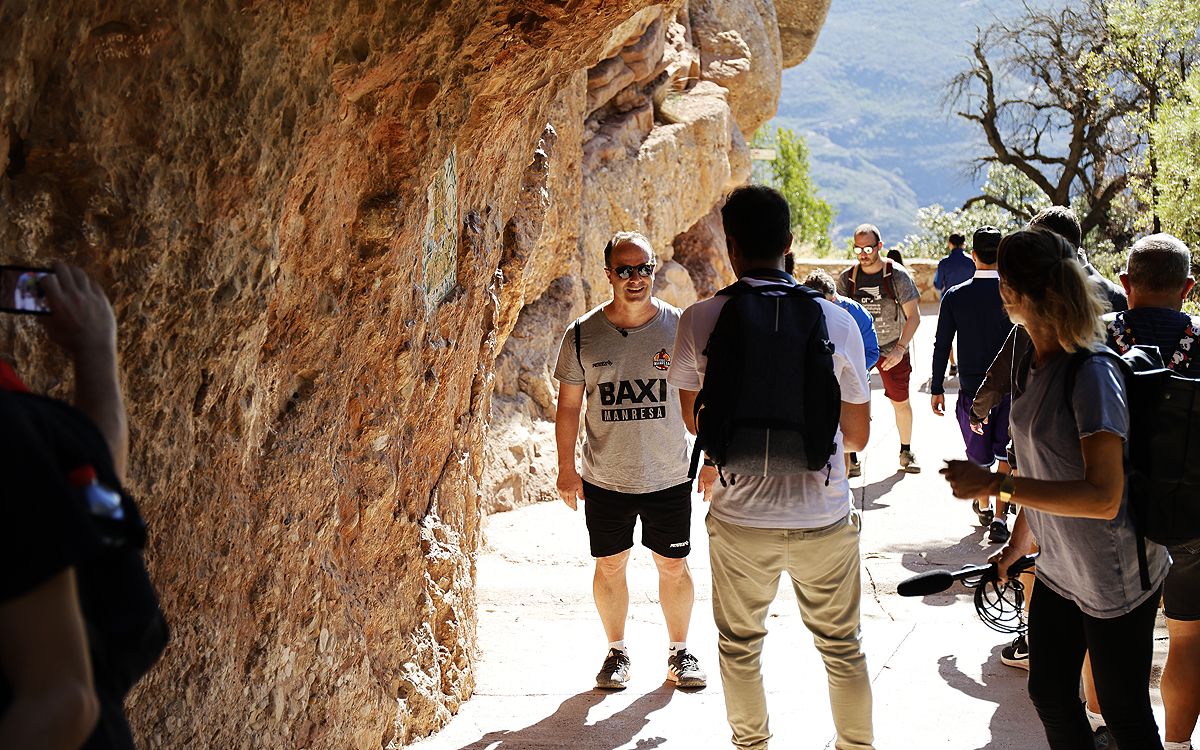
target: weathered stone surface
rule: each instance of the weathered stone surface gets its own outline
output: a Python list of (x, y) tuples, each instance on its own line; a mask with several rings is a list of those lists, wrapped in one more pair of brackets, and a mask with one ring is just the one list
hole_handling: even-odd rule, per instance
[[(472, 690), (473, 556), (479, 545), (483, 448), (496, 355), (523, 304), (569, 268), (557, 254), (576, 245), (585, 71), (602, 59), (611, 32), (648, 4), (639, 0), (514, 3), (344, 3), (239, 5), (124, 3), (5, 4), (0, 10), (0, 130), (7, 142), (0, 186), (0, 240), (8, 261), (42, 262), (61, 255), (90, 269), (115, 298), (133, 433), (132, 486), (154, 530), (147, 556), (175, 632), (171, 648), (129, 702), (134, 725), (145, 747), (380, 747), (435, 730)], [(429, 185), (454, 153), (459, 187), (451, 205), (457, 282), (442, 302), (425, 298), (421, 255)], [(61, 363), (31, 326), (6, 316), (0, 336), (36, 388), (69, 394)]]
[(725, 238), (719, 204), (686, 231), (673, 239), (674, 259), (687, 270), (698, 297), (702, 299), (712, 296), (718, 290), (732, 283), (735, 279), (727, 259)]
[(806, 59), (814, 47), (829, 10), (831, 0), (776, 0), (775, 4), (783, 56), (782, 67), (789, 68), (798, 65)]
[(769, 0), (743, 0), (739, 2), (726, 2), (722, 0), (692, 0), (689, 6), (693, 35), (700, 53), (701, 77), (729, 89), (729, 106), (743, 135), (748, 139), (757, 128), (773, 116), (777, 108), (782, 68), (781, 61), (780, 39), (773, 2)]
[[(142, 747), (394, 747), (440, 727), (472, 689), (475, 610), (472, 585), (482, 509), (552, 497), (552, 383), (547, 364), (568, 321), (607, 296), (599, 254), (612, 229), (641, 229), (661, 251), (665, 294), (686, 305), (697, 276), (670, 263), (674, 237), (696, 224), (744, 170), (744, 140), (727, 102), (747, 76), (700, 82), (700, 57), (682, 0), (567, 0), (209, 4), (63, 0), (60, 4), (0, 4), (0, 241), (9, 262), (75, 261), (98, 277), (115, 301), (133, 434), (131, 485), (154, 529), (147, 556), (175, 634), (164, 660), (130, 698), (130, 713)], [(26, 321), (0, 321), (0, 344), (37, 389), (65, 396), (72, 386), (60, 360)], [(445, 259), (452, 275), (443, 297), (426, 232), (439, 216), (455, 232)], [(595, 69), (616, 56), (634, 78), (592, 109), (588, 97), (622, 73)], [(588, 142), (615, 133), (618, 146), (585, 167)], [(456, 187), (441, 198), (435, 187), (452, 164)]]

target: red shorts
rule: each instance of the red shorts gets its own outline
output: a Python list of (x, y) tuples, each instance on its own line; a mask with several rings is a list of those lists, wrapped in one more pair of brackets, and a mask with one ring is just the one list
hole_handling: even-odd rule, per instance
[[(901, 402), (909, 400), (909, 383), (912, 370), (908, 351), (895, 366), (888, 370), (883, 370), (876, 364), (876, 368), (879, 372), (883, 383), (885, 396), (893, 402)], [(879, 361), (880, 365), (887, 358), (882, 352)]]

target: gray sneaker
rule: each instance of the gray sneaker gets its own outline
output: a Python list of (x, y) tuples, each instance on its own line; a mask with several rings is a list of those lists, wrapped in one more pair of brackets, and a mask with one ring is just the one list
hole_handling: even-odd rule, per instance
[(921, 469), (912, 451), (910, 450), (902, 450), (899, 455), (900, 469), (901, 471), (912, 474), (920, 473)]
[(610, 648), (602, 667), (596, 678), (596, 687), (604, 689), (624, 689), (630, 677), (631, 661), (626, 652), (615, 648)]
[(706, 674), (699, 666), (697, 658), (686, 650), (681, 650), (668, 658), (668, 678), (676, 683), (678, 688), (700, 688), (706, 686)]
[(861, 461), (852, 459), (848, 463), (847, 474), (848, 478), (856, 478), (861, 476), (862, 470)]

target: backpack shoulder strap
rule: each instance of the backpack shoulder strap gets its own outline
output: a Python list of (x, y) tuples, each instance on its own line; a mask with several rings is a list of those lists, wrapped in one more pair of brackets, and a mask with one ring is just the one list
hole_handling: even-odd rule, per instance
[(1194, 316), (1189, 316), (1189, 322), (1185, 327), (1182, 335), (1174, 350), (1166, 361), (1164, 366), (1173, 371), (1186, 372), (1194, 356), (1197, 343), (1200, 338), (1200, 319)]
[(581, 327), (578, 319), (574, 324), (573, 328), (574, 332), (574, 339), (578, 363), (580, 367), (584, 372), (586, 377), (586, 370), (583, 366), (581, 354)]
[(1129, 350), (1136, 342), (1132, 330), (1128, 325), (1123, 310), (1113, 314), (1112, 319), (1107, 321), (1107, 333), (1114, 343), (1118, 353), (1123, 354)]
[(851, 267), (850, 280), (850, 296), (856, 296), (857, 292), (857, 276), (858, 274), (859, 266), (857, 263)]
[(880, 291), (881, 295), (894, 301), (898, 302), (894, 289), (894, 285), (892, 277), (894, 263), (890, 258), (882, 257), (883, 269), (881, 279)]

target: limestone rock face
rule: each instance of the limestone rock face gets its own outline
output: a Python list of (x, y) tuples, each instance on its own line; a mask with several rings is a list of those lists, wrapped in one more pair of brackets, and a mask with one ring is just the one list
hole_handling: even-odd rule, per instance
[(730, 90), (729, 104), (741, 132), (747, 138), (773, 115), (777, 108), (782, 68), (780, 38), (774, 3), (769, 0), (743, 0), (739, 2), (725, 2), (721, 0), (693, 0), (689, 7), (693, 30), (701, 55), (701, 76)]
[(784, 68), (793, 67), (803, 62), (814, 48), (821, 28), (829, 11), (830, 0), (778, 0), (775, 4), (779, 28), (783, 58), (782, 64)]
[[(761, 14), (710, 11), (701, 42), (683, 0), (522, 0), (515, 2), (158, 3), (66, 1), (0, 4), (0, 243), (4, 262), (42, 264), (61, 256), (98, 277), (114, 301), (132, 433), (131, 488), (153, 529), (146, 556), (175, 634), (164, 659), (131, 696), (128, 707), (141, 747), (395, 747), (439, 728), (471, 691), (476, 612), (472, 583), (482, 512), (553, 495), (553, 356), (568, 321), (607, 297), (599, 253), (614, 228), (644, 230), (661, 251), (663, 294), (684, 305), (697, 294), (696, 252), (672, 264), (673, 240), (707, 216), (723, 191), (749, 174), (742, 125), (760, 117), (736, 92), (758, 75), (753, 60), (780, 59), (777, 24), (766, 3), (738, 0)], [(68, 367), (30, 322), (3, 316), (0, 343), (35, 389), (66, 397), (72, 392)], [(722, 19), (746, 19), (739, 44), (715, 45)]]

